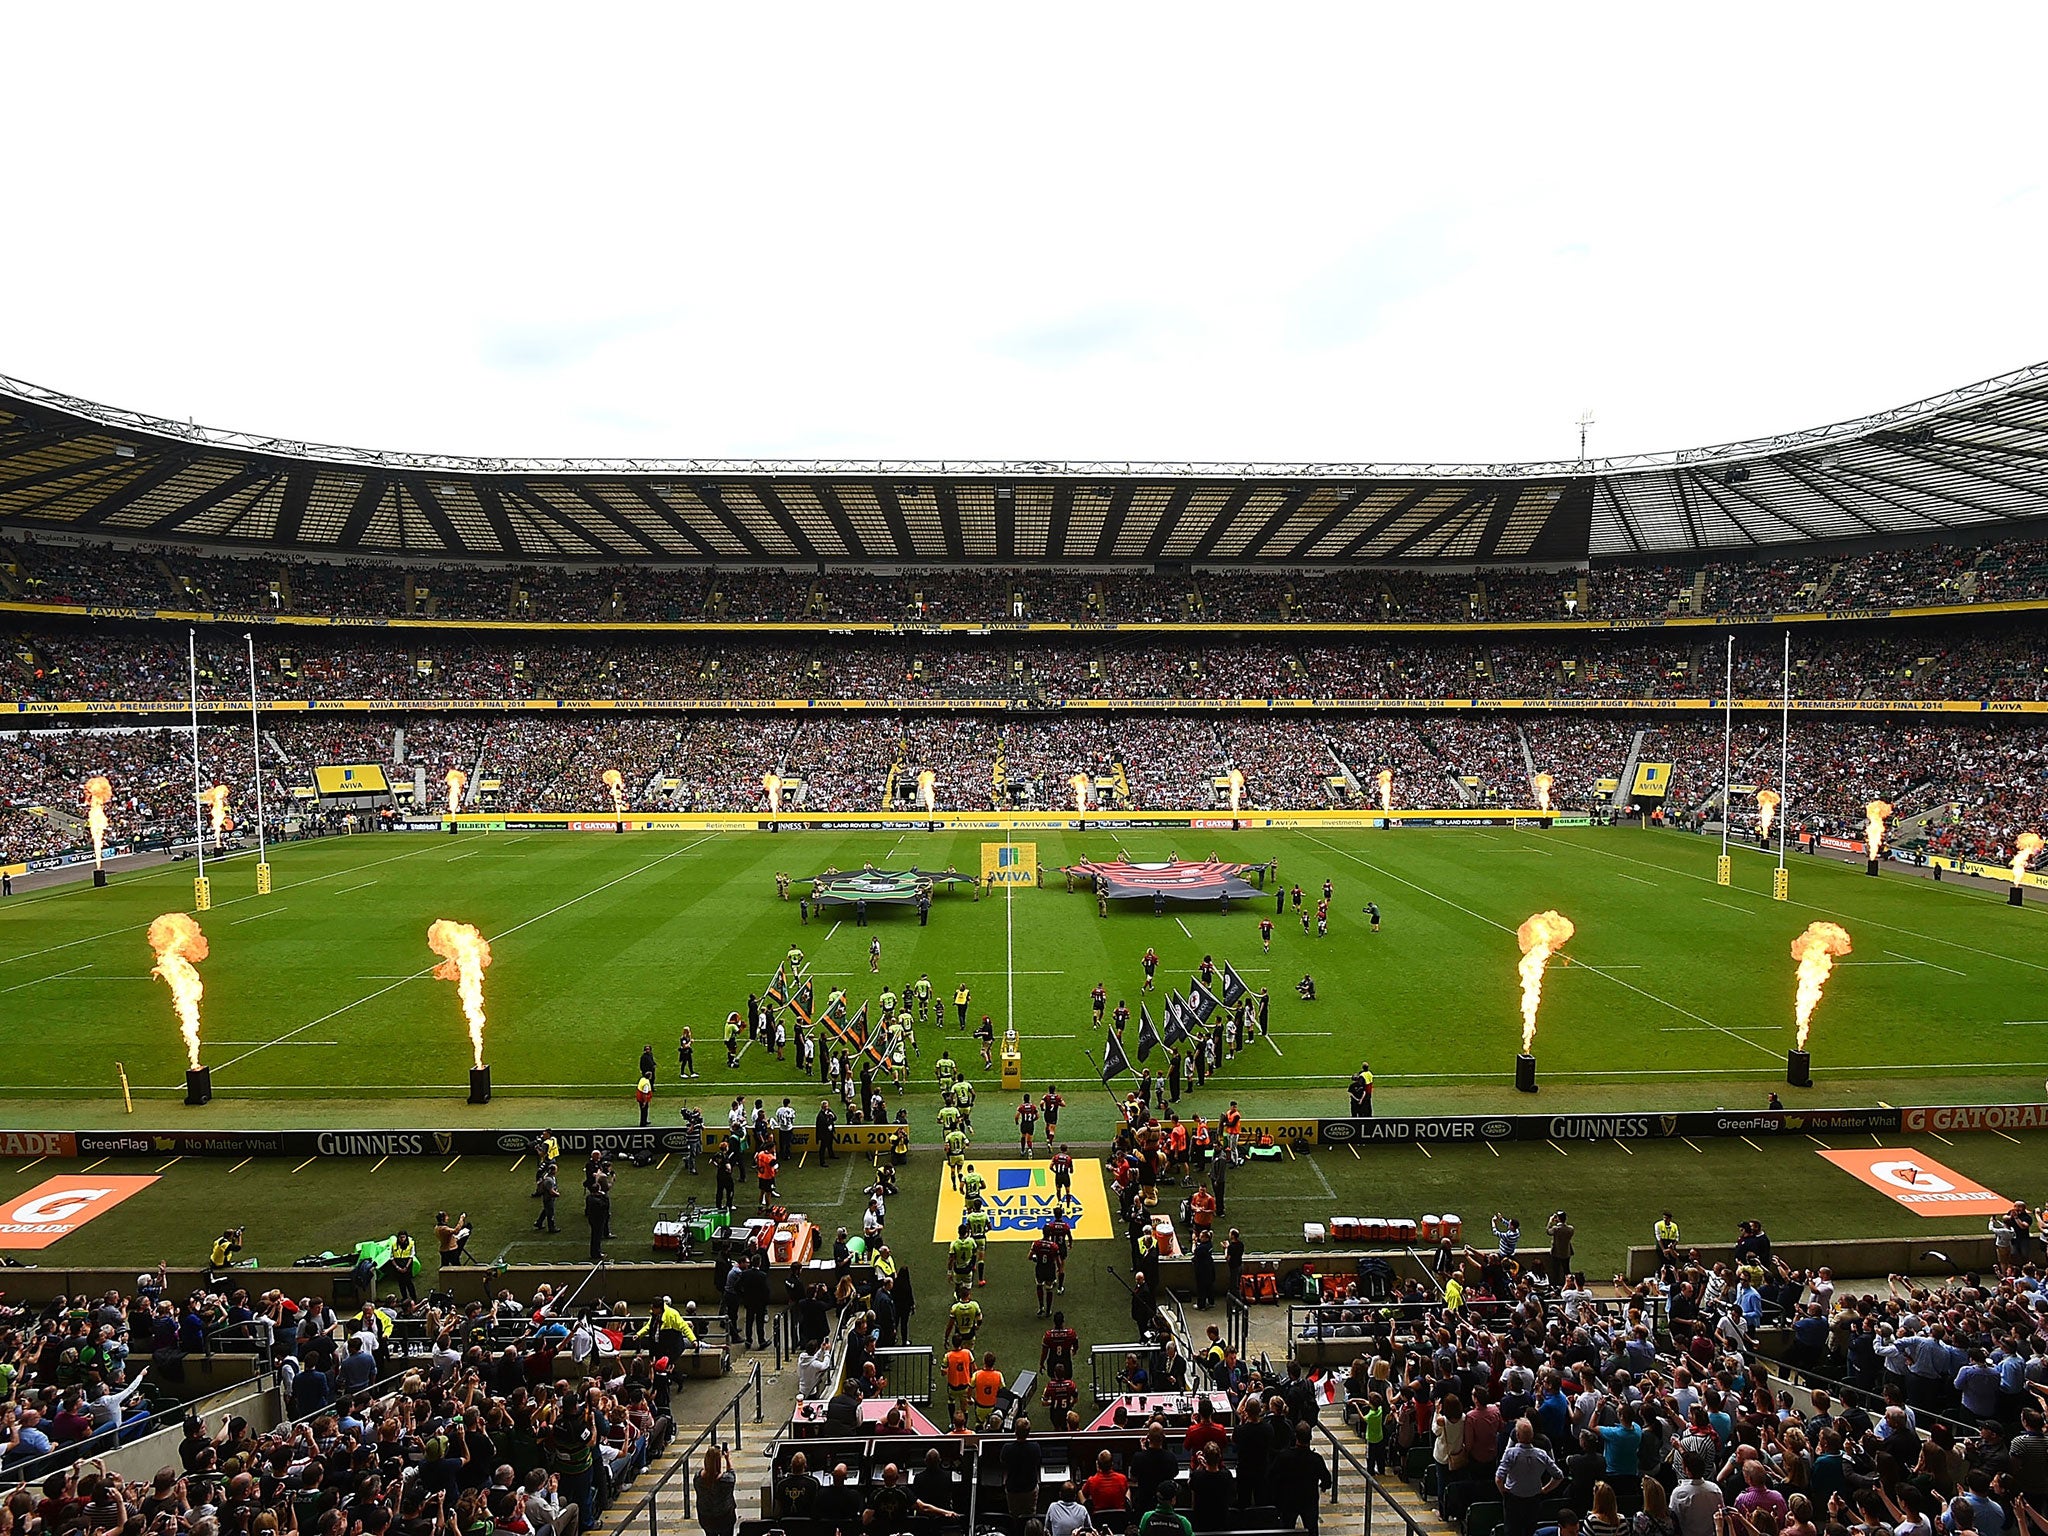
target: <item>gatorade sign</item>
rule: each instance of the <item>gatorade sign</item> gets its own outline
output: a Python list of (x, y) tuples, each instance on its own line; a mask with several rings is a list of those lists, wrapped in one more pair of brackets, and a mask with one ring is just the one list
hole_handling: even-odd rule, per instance
[(1863, 1150), (1821, 1150), (1822, 1157), (1925, 1218), (1977, 1214), (1992, 1215), (2010, 1211), (2013, 1202), (1912, 1149), (1882, 1148)]
[(0, 1206), (0, 1249), (45, 1249), (156, 1181), (154, 1176), (71, 1176), (51, 1179)]
[(991, 889), (1002, 886), (1035, 886), (1038, 878), (1038, 851), (1036, 842), (1014, 842), (994, 843), (984, 842), (982, 846), (981, 870), (984, 887)]

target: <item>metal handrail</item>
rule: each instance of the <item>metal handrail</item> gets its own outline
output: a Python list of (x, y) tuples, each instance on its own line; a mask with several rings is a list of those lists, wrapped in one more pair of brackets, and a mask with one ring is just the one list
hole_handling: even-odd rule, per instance
[(751, 1363), (748, 1378), (639, 1500), (615, 1522), (621, 1533), (629, 1529), (645, 1510), (649, 1536), (659, 1536), (658, 1513), (660, 1496), (679, 1471), (685, 1474), (683, 1485), (684, 1515), (687, 1520), (693, 1515), (694, 1478), (689, 1475), (699, 1451), (716, 1434), (729, 1414), (734, 1425), (730, 1450), (742, 1450), (744, 1416), (741, 1406), (750, 1390), (754, 1396), (753, 1422), (760, 1423), (764, 1416), (762, 1397), (762, 1371), (760, 1361)]
[(1367, 1494), (1362, 1506), (1362, 1531), (1369, 1536), (1372, 1528), (1374, 1500), (1379, 1500), (1400, 1520), (1405, 1530), (1404, 1536), (1431, 1536), (1387, 1490), (1350, 1448), (1340, 1442), (1328, 1425), (1318, 1421), (1315, 1427), (1324, 1437), (1333, 1455), (1331, 1467), (1332, 1481), (1331, 1503), (1338, 1503), (1341, 1480), (1340, 1466), (1347, 1465), (1366, 1486)]

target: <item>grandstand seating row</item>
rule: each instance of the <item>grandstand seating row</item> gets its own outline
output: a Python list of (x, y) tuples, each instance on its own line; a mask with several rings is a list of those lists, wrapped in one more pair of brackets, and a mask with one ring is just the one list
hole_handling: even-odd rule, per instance
[[(994, 767), (1000, 755), (1007, 804), (1064, 805), (1073, 774), (1125, 782), (1132, 809), (1209, 809), (1226, 802), (1217, 781), (1234, 766), (1245, 775), (1244, 805), (1277, 811), (1377, 804), (1377, 773), (1391, 771), (1393, 804), (1406, 808), (1533, 804), (1531, 773), (1550, 773), (1554, 807), (1583, 810), (1606, 805), (1631, 758), (1673, 763), (1669, 811), (1678, 819), (1704, 809), (1720, 785), (1722, 722), (1645, 714), (1402, 712), (1303, 716), (1116, 712), (1074, 717), (865, 711), (744, 715), (697, 712), (566, 713), (368, 713), (337, 717), (268, 717), (264, 729), (266, 793), (274, 819), (296, 814), (318, 763), (377, 763), (438, 806), (449, 767), (469, 775), (471, 805), (565, 812), (605, 808), (599, 775), (616, 766), (635, 809), (762, 811), (765, 773), (795, 780), (783, 808), (811, 813), (880, 810), (893, 778), (905, 795), (921, 769), (935, 773), (941, 808), (986, 808), (997, 794)], [(1790, 737), (1790, 802), (1795, 822), (1818, 829), (1856, 828), (1868, 799), (1891, 800), (1902, 823), (1931, 812), (1923, 834), (1941, 848), (1997, 859), (2016, 834), (2048, 819), (2048, 727), (2012, 719), (1861, 716), (1793, 716)], [(113, 782), (116, 838), (184, 832), (190, 813), (190, 733), (168, 726), (41, 727), (0, 734), (0, 859), (38, 858), (80, 846), (79, 787), (95, 773)], [(201, 730), (203, 776), (235, 786), (253, 784), (248, 728), (210, 724)], [(1776, 720), (1744, 720), (1735, 729), (1735, 784), (1775, 784), (1779, 744)], [(254, 795), (237, 792), (243, 815)]]
[[(1725, 652), (1719, 638), (1701, 631), (1476, 638), (1403, 637), (1397, 642), (1247, 640), (1165, 646), (1134, 638), (835, 637), (804, 645), (662, 636), (612, 639), (480, 636), (471, 631), (264, 631), (256, 643), (257, 687), (265, 698), (332, 700), (823, 698), (911, 699), (1540, 698), (1605, 700), (1718, 696), (1724, 685)], [(2048, 701), (2048, 619), (2016, 614), (1982, 620), (1802, 630), (1794, 639), (1793, 691), (1799, 699)], [(186, 630), (159, 624), (60, 623), (15, 629), (0, 648), (0, 701), (159, 701), (184, 699), (188, 688)], [(199, 637), (201, 695), (240, 702), (247, 698), (247, 650), (241, 633), (209, 627)], [(1781, 687), (1781, 650), (1774, 634), (1738, 640), (1734, 683), (1738, 697), (1776, 697)]]
[(2036, 539), (1724, 558), (1689, 564), (1598, 564), (1590, 570), (1429, 572), (1413, 570), (1265, 571), (849, 570), (632, 566), (563, 569), (324, 562), (285, 556), (212, 555), (184, 548), (71, 545), (19, 538), (0, 542), (0, 598), (41, 603), (380, 618), (402, 617), (545, 622), (665, 622), (719, 620), (938, 622), (1086, 621), (1091, 622), (1519, 622), (1576, 618), (1631, 620), (1685, 613), (1748, 615), (2048, 599), (2048, 543)]

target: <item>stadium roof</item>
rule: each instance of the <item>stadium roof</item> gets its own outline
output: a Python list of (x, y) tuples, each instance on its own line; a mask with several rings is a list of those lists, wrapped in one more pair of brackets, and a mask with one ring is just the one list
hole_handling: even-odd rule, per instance
[(646, 561), (951, 563), (1210, 562), (1546, 562), (1970, 530), (2048, 515), (2048, 363), (1848, 423), (1701, 449), (1583, 461), (1445, 464), (496, 459), (365, 451), (193, 426), (105, 406), (0, 376), (0, 532), (41, 532), (344, 556), (467, 558), (545, 563)]

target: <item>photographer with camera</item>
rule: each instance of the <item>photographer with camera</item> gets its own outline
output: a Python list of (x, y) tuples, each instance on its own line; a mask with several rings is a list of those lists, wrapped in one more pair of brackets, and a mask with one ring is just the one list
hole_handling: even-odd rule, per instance
[(224, 1230), (211, 1246), (207, 1271), (207, 1284), (212, 1285), (219, 1284), (223, 1278), (234, 1266), (234, 1256), (242, 1250), (244, 1243), (245, 1227), (238, 1226)]

